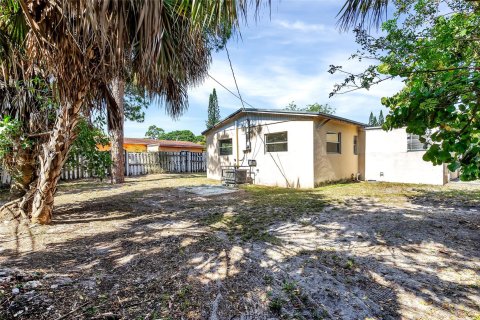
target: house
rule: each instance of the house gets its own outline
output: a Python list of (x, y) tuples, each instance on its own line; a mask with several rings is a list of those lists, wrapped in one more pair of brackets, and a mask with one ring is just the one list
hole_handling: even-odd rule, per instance
[(418, 135), (407, 133), (405, 129), (395, 129), (387, 132), (378, 127), (365, 128), (365, 136), (366, 140), (365, 149), (365, 180), (374, 181), (382, 181), (406, 183), (418, 183), (440, 185), (447, 183), (451, 180), (458, 178), (458, 172), (450, 172), (446, 165), (433, 166), (431, 162), (427, 162), (422, 159), (427, 145), (420, 142)]
[[(178, 152), (182, 151), (199, 152), (204, 152), (205, 146), (191, 142), (186, 141), (161, 140), (142, 138), (124, 138), (124, 149), (129, 152), (148, 152), (161, 151)], [(110, 150), (110, 146), (99, 146), (99, 150), (106, 151)]]
[(207, 177), (214, 179), (221, 179), (225, 169), (232, 166), (238, 166), (251, 171), (253, 182), (257, 184), (264, 185), (304, 188), (311, 188), (323, 182), (355, 178), (360, 175), (364, 166), (364, 155), (362, 154), (364, 137), (364, 124), (336, 116), (322, 113), (247, 108), (238, 110), (216, 125), (202, 133), (206, 136), (207, 154)]
[(324, 182), (351, 179), (408, 183), (443, 184), (457, 177), (459, 173), (452, 173), (444, 166), (435, 166), (421, 159), (425, 151), (418, 137), (407, 133), (404, 128), (386, 132), (378, 128), (367, 128), (365, 124), (329, 114), (293, 111), (247, 108), (238, 110), (219, 123), (202, 133), (206, 136), (207, 156), (207, 177), (220, 180), (234, 168), (245, 171), (255, 184), (264, 185), (301, 188), (312, 188)]

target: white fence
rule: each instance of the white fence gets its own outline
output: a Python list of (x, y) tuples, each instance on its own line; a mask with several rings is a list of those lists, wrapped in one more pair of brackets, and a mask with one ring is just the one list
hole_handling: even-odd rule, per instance
[(0, 185), (9, 185), (11, 181), (11, 178), (9, 174), (0, 166)]
[(167, 172), (179, 173), (192, 172), (206, 172), (206, 154), (184, 151), (179, 152), (153, 152), (131, 153), (126, 153), (125, 162), (125, 174), (128, 176), (134, 176), (152, 173)]
[[(125, 174), (128, 176), (135, 176), (153, 173), (160, 173), (164, 172), (175, 173), (202, 172), (206, 172), (206, 153), (199, 153), (184, 151), (179, 152), (149, 152), (135, 153), (125, 152)], [(95, 177), (92, 173), (83, 166), (81, 159), (77, 159), (78, 166), (63, 168), (61, 175), (61, 180), (71, 180), (89, 178)], [(11, 177), (0, 166), (0, 185), (8, 185), (11, 181)], [(105, 174), (110, 175), (110, 167)]]

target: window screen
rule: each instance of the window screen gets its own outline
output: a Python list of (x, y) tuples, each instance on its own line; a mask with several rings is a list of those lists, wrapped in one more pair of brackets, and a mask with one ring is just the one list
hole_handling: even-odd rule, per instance
[(232, 139), (221, 139), (223, 140), (219, 140), (219, 151), (220, 155), (232, 155)]
[(426, 150), (428, 146), (428, 144), (427, 143), (423, 143), (420, 141), (420, 137), (421, 136), (409, 133), (408, 132), (407, 139), (407, 150), (410, 151), (419, 151)]
[(341, 152), (341, 133), (333, 132), (327, 132), (326, 141), (327, 139), (327, 153), (336, 153), (340, 154)]
[(275, 133), (265, 134), (265, 144), (266, 152), (284, 152), (288, 151), (288, 139), (287, 132), (277, 132), (279, 133)]
[(353, 151), (354, 155), (358, 155), (358, 136), (354, 136), (353, 139)]

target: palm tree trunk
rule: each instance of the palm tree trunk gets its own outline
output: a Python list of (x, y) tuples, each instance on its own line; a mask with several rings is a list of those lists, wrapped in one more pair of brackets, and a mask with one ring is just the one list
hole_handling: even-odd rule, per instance
[(52, 132), (48, 140), (42, 145), (39, 157), (39, 164), (38, 179), (33, 192), (33, 199), (31, 215), (31, 223), (49, 224), (52, 219), (54, 200), (54, 196), (56, 192), (58, 181), (61, 175), (61, 171), (76, 135), (75, 130), (80, 117), (80, 110), (86, 93), (86, 89), (82, 89), (77, 96), (77, 101), (72, 104), (68, 103), (60, 106), (59, 114)]
[(24, 196), (28, 191), (31, 184), (35, 178), (35, 155), (33, 151), (29, 148), (19, 150), (15, 157), (15, 165), (13, 169), (10, 173), (12, 177), (12, 180), (10, 190), (10, 196), (11, 200), (20, 198)]
[(112, 184), (119, 184), (125, 182), (125, 170), (124, 166), (125, 164), (123, 143), (124, 141), (124, 96), (125, 82), (119, 78), (117, 78), (112, 83), (112, 95), (115, 101), (116, 107), (117, 107), (115, 111), (110, 109), (109, 112), (116, 112), (115, 119), (113, 125), (109, 126), (109, 133), (111, 141), (112, 172)]

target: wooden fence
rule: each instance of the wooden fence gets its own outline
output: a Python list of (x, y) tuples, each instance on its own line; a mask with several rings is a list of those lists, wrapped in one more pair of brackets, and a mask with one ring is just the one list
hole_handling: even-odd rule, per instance
[(127, 176), (134, 176), (152, 173), (167, 172), (179, 173), (190, 172), (206, 172), (206, 154), (184, 151), (179, 152), (154, 152), (132, 153), (127, 153), (125, 160), (125, 172)]
[[(153, 173), (175, 173), (202, 172), (206, 172), (206, 153), (199, 153), (184, 151), (179, 152), (151, 152), (135, 153), (125, 152), (125, 174), (128, 176), (135, 176)], [(96, 177), (82, 164), (82, 159), (78, 158), (76, 162), (78, 165), (71, 167), (63, 167), (61, 174), (61, 180), (72, 180)], [(6, 185), (10, 184), (11, 180), (10, 176), (0, 166), (0, 185)], [(110, 176), (110, 167), (106, 171), (106, 175)]]
[(11, 178), (9, 174), (0, 166), (0, 185), (9, 185), (11, 181)]

